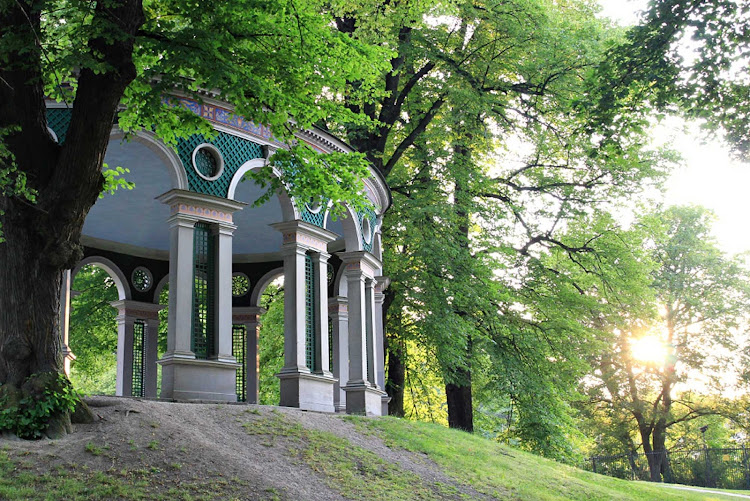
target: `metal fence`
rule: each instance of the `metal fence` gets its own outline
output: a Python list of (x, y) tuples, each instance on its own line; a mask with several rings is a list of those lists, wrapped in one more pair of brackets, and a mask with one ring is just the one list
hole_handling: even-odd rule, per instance
[(584, 463), (583, 468), (589, 471), (623, 479), (652, 481), (649, 464), (653, 464), (655, 470), (659, 472), (659, 481), (686, 485), (730, 489), (750, 489), (750, 449), (742, 448), (706, 448), (695, 450), (663, 451), (644, 454), (626, 454), (607, 456), (593, 456)]

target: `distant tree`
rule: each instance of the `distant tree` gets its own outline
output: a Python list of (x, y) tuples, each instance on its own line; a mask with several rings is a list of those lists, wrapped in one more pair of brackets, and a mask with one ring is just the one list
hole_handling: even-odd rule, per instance
[(279, 405), (280, 399), (280, 384), (276, 375), (280, 372), (283, 365), (284, 337), (284, 302), (283, 287), (273, 283), (266, 288), (261, 298), (261, 306), (267, 310), (261, 317), (261, 325), (259, 339), (259, 404), (268, 405)]
[[(672, 207), (642, 218), (640, 223), (649, 229), (650, 236), (640, 244), (647, 248), (654, 264), (650, 285), (659, 314), (655, 320), (623, 311), (626, 325), (600, 324), (607, 340), (603, 350), (592, 358), (594, 383), (585, 385), (595, 407), (612, 425), (612, 431), (628, 451), (638, 446), (629, 430), (636, 430), (635, 436), (646, 454), (666, 451), (669, 428), (722, 410), (717, 400), (704, 398), (709, 392), (718, 397), (727, 383), (722, 376), (736, 366), (738, 348), (733, 331), (748, 314), (748, 274), (741, 260), (723, 255), (710, 233), (713, 216), (708, 210), (698, 207)], [(660, 481), (664, 466), (662, 454), (649, 454), (649, 464), (652, 481)], [(702, 374), (706, 389), (699, 391), (692, 389), (698, 374)], [(638, 307), (638, 303), (626, 302), (623, 308)]]

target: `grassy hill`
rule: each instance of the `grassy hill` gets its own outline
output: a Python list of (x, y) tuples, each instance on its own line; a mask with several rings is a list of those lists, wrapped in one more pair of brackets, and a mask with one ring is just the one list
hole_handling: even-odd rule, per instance
[(705, 494), (673, 490), (665, 486), (618, 480), (564, 466), (478, 437), (438, 426), (389, 418), (369, 418), (321, 414), (281, 408), (245, 405), (185, 404), (98, 397), (89, 401), (98, 420), (95, 424), (78, 426), (75, 433), (60, 440), (28, 442), (0, 438), (0, 499), (47, 500), (157, 499), (210, 500), (221, 499), (366, 500), (501, 499), (540, 500), (663, 500), (736, 499), (730, 495)]

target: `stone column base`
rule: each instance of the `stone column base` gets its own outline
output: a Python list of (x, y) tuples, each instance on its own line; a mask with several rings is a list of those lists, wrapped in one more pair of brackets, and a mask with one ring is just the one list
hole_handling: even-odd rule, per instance
[(161, 398), (179, 400), (200, 400), (236, 402), (236, 370), (239, 364), (231, 362), (190, 358), (166, 357), (157, 362), (162, 366), (162, 381)]
[(387, 394), (381, 397), (381, 416), (387, 416), (388, 414), (388, 405), (391, 400), (391, 396), (390, 398)]
[[(349, 414), (356, 414), (372, 416), (379, 416), (383, 415), (383, 409), (382, 398), (388, 395), (381, 390), (365, 384), (359, 384), (357, 385), (348, 385), (342, 388), (346, 393), (346, 412)], [(387, 403), (386, 405), (386, 415), (387, 413)]]
[(282, 372), (276, 375), (280, 380), (280, 405), (283, 406), (323, 412), (335, 412), (333, 403), (335, 378), (329, 375), (297, 372)]

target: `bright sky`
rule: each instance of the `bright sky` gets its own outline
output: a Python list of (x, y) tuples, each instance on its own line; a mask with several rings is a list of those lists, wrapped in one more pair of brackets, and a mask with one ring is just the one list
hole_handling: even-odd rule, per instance
[[(743, 164), (731, 158), (727, 147), (717, 140), (707, 142), (696, 124), (687, 124), (687, 131), (683, 133), (681, 125), (675, 120), (673, 124), (660, 127), (654, 134), (657, 142), (670, 142), (675, 149), (681, 152), (684, 159), (684, 166), (674, 172), (666, 185), (667, 189), (665, 203), (671, 205), (692, 203), (710, 208), (717, 214), (717, 221), (714, 228), (714, 233), (720, 245), (727, 252), (734, 253), (750, 250), (750, 233), (747, 229), (750, 212), (750, 198), (747, 191), (750, 186), (750, 164)], [(645, 8), (647, 0), (598, 0), (603, 9), (602, 14), (624, 26), (634, 24), (638, 19), (637, 12)]]

